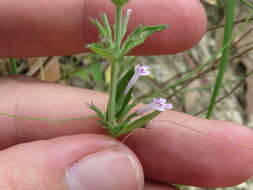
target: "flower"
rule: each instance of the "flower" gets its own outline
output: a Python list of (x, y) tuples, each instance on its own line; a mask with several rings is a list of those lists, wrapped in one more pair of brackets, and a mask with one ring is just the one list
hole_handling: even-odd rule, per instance
[(137, 65), (135, 68), (135, 73), (141, 76), (146, 76), (150, 74), (150, 70), (149, 72), (150, 67), (146, 65), (140, 64), (141, 65)]
[(145, 113), (155, 109), (161, 112), (164, 112), (162, 111), (173, 109), (173, 105), (168, 103), (167, 104), (167, 100), (163, 98), (154, 98), (153, 102), (140, 109), (136, 111), (137, 115), (141, 115)]
[(135, 67), (135, 72), (131, 79), (130, 80), (124, 92), (125, 96), (127, 94), (136, 82), (140, 76), (146, 76), (150, 74), (150, 70), (149, 72), (150, 67), (146, 65), (141, 64), (136, 66)]

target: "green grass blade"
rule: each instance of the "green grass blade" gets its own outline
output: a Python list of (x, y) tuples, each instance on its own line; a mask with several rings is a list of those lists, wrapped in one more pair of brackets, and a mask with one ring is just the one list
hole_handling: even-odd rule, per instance
[(30, 117), (22, 116), (6, 113), (0, 112), (0, 116), (3, 116), (13, 118), (27, 120), (45, 121), (56, 122), (70, 121), (81, 120), (95, 118), (97, 118), (97, 115), (85, 117), (75, 118), (58, 119), (52, 119), (38, 118), (34, 118)]
[(9, 67), (10, 73), (11, 75), (15, 75), (18, 74), (17, 64), (16, 59), (12, 58), (8, 59), (10, 60), (10, 64)]
[(182, 84), (186, 81), (190, 79), (191, 77), (195, 76), (199, 72), (203, 70), (207, 67), (214, 61), (216, 60), (216, 59), (222, 52), (230, 43), (230, 40), (226, 45), (220, 48), (216, 51), (212, 57), (210, 57), (207, 61), (189, 72), (188, 72), (178, 79), (171, 83), (165, 85), (161, 87), (161, 89), (155, 92), (143, 97), (137, 100), (140, 101), (146, 101), (152, 98), (159, 96), (164, 92), (170, 89)]
[(242, 3), (248, 7), (252, 9), (253, 9), (253, 4), (252, 4), (246, 0), (241, 0)]
[[(229, 45), (224, 49), (222, 53), (221, 62), (219, 66), (219, 69), (218, 74), (216, 78), (216, 82), (209, 105), (208, 112), (206, 116), (206, 118), (210, 118), (212, 115), (215, 105), (216, 100), (220, 90), (226, 69), (230, 52), (231, 43), (229, 43)], [(236, 0), (228, 0), (227, 3), (226, 22), (225, 26), (224, 35), (223, 45), (225, 45), (229, 42), (231, 42), (233, 29), (234, 17), (236, 5)]]

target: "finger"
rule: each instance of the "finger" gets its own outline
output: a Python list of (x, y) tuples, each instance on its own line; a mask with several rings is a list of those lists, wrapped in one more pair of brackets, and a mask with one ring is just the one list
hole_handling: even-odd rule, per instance
[(146, 182), (144, 188), (144, 190), (178, 190), (178, 189), (172, 186), (168, 185), (164, 185), (157, 183), (150, 182)]
[(88, 134), (84, 135), (80, 135), (56, 138), (51, 140), (28, 143), (20, 145), (4, 150), (0, 152), (0, 185), (1, 189), (32, 190), (44, 190), (48, 189), (53, 190), (82, 190), (87, 189), (120, 190), (118, 189), (127, 190), (131, 189), (136, 190), (143, 190), (143, 173), (139, 162), (135, 155), (126, 147), (119, 142), (108, 137), (100, 135), (95, 135)]
[[(153, 122), (149, 129), (137, 130), (127, 139), (127, 143), (139, 157), (143, 164), (146, 176), (151, 179), (169, 183), (211, 187), (218, 186), (229, 186), (237, 184), (252, 176), (253, 166), (253, 151), (245, 147), (252, 147), (253, 136), (252, 131), (240, 125), (227, 122), (216, 121), (212, 121), (196, 118), (183, 114), (175, 112), (168, 112), (161, 115), (157, 120), (165, 120), (167, 121)], [(19, 115), (41, 118), (69, 118), (93, 115), (94, 113), (85, 106), (85, 102), (89, 102), (93, 101), (101, 110), (105, 108), (107, 100), (104, 94), (71, 87), (52, 84), (5, 79), (0, 80), (1, 95), (1, 110)], [(54, 123), (52, 122), (33, 121), (7, 118), (3, 117), (0, 124), (0, 146), (5, 147), (21, 142), (25, 142), (40, 139), (51, 138), (57, 136), (87, 132), (103, 133), (104, 132), (94, 119)], [(189, 128), (184, 128), (181, 124), (185, 125)]]
[(253, 134), (252, 130), (240, 125), (231, 122), (208, 120), (194, 117), (181, 113), (171, 111), (162, 114), (149, 124), (148, 129), (138, 129), (132, 134), (126, 142), (134, 151), (142, 163), (144, 170), (146, 176), (150, 179), (163, 182), (169, 182), (173, 184), (179, 184), (204, 187), (222, 187), (233, 186), (242, 183), (253, 175)]
[[(29, 7), (26, 0), (1, 0), (0, 5), (0, 56), (5, 57), (23, 57), (72, 54), (86, 51), (85, 44), (96, 41), (98, 36), (95, 28), (90, 22), (90, 17), (98, 18), (100, 12), (105, 12), (109, 14), (112, 21), (112, 14), (113, 8), (109, 0), (101, 0), (97, 1), (91, 0), (79, 0), (75, 1), (63, 0), (38, 0), (29, 2)], [(187, 49), (191, 47), (199, 41), (205, 31), (206, 25), (206, 18), (204, 9), (198, 0), (166, 0), (168, 1), (156, 0), (149, 1), (143, 0), (136, 1), (132, 0), (128, 7), (133, 8), (133, 16), (130, 22), (130, 29), (139, 24), (148, 25), (163, 24), (167, 24), (171, 26), (168, 30), (154, 36), (148, 40), (144, 47), (139, 48), (135, 53), (140, 54), (166, 54), (179, 52)]]

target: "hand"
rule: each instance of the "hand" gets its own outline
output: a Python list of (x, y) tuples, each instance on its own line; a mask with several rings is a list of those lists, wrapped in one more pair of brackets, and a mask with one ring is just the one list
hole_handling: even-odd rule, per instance
[[(98, 125), (96, 119), (61, 122), (34, 121), (0, 117), (0, 178), (0, 189), (9, 190), (13, 189), (22, 190), (62, 190), (67, 188), (71, 190), (108, 190), (135, 190), (140, 189), (151, 190), (175, 190), (161, 183), (170, 183), (196, 185), (205, 187), (224, 186), (229, 186), (240, 183), (250, 177), (253, 173), (253, 150), (247, 148), (253, 145), (253, 134), (251, 130), (239, 125), (223, 121), (210, 121), (171, 111), (162, 114), (146, 129), (137, 129), (126, 141), (126, 145), (105, 135), (105, 131)], [(85, 42), (91, 41), (95, 28), (89, 25), (88, 15), (97, 15), (98, 5), (103, 12), (107, 6), (100, 2), (92, 0), (81, 1), (43, 0), (31, 1), (28, 6), (27, 1), (1, 0), (0, 5), (0, 51), (2, 56), (31, 56), (65, 54), (81, 52)], [(93, 101), (101, 108), (105, 108), (107, 99), (105, 94), (71, 87), (45, 83), (22, 77), (10, 78), (1, 78), (0, 85), (0, 111), (10, 113), (37, 118), (73, 118), (94, 115), (92, 111), (85, 106), (85, 102)], [(135, 54), (157, 54), (177, 52), (189, 48), (199, 40), (205, 29), (205, 17), (203, 9), (197, 0), (137, 1), (132, 0), (131, 7), (136, 7), (132, 25), (140, 23), (149, 24), (169, 24), (174, 28), (165, 32), (154, 40), (150, 39), (142, 48), (136, 50)], [(188, 125), (191, 129), (183, 127), (179, 124)], [(145, 186), (144, 184), (143, 169), (145, 173)]]

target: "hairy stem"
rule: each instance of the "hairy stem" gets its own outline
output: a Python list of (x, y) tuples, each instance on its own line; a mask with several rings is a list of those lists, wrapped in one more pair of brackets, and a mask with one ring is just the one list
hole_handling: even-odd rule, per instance
[(110, 93), (110, 97), (108, 105), (108, 113), (107, 118), (109, 122), (109, 127), (114, 128), (116, 120), (115, 122), (116, 99), (117, 83), (118, 79), (119, 65), (118, 55), (120, 51), (121, 44), (122, 38), (122, 6), (116, 6), (116, 15), (114, 32), (115, 36), (115, 58), (111, 63), (112, 68), (111, 73)]

